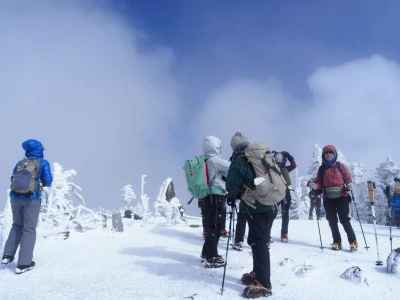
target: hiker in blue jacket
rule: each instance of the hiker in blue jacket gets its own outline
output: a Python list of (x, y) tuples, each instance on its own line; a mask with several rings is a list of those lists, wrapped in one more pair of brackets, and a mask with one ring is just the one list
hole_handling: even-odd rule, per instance
[(11, 179), (11, 188), (10, 195), (13, 220), (12, 227), (6, 242), (1, 263), (8, 264), (14, 260), (17, 248), (20, 247), (17, 266), (15, 271), (17, 275), (30, 270), (35, 266), (35, 262), (32, 260), (33, 256), (33, 252), (36, 240), (36, 230), (41, 204), (41, 191), (43, 187), (50, 187), (53, 180), (49, 162), (43, 158), (44, 147), (40, 141), (33, 139), (29, 139), (22, 143), (22, 147), (25, 152), (25, 158), (16, 164)]

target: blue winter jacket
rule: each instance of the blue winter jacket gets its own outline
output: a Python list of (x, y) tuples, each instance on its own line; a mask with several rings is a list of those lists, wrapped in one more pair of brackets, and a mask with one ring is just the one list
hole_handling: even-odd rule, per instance
[(41, 200), (41, 195), (40, 182), (44, 186), (48, 187), (51, 186), (53, 179), (50, 166), (47, 160), (43, 159), (44, 155), (43, 154), (44, 148), (41, 142), (33, 139), (29, 139), (22, 143), (22, 147), (25, 151), (26, 158), (33, 159), (37, 159), (40, 161), (40, 165), (39, 178), (37, 186), (36, 191), (31, 194), (27, 195), (18, 194), (14, 192), (10, 192), (10, 196), (11, 200)]

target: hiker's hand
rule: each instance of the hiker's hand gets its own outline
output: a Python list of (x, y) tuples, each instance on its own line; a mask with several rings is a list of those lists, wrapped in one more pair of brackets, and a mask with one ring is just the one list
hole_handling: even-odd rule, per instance
[(309, 185), (309, 187), (313, 190), (318, 190), (318, 186), (315, 182), (311, 182)]
[(347, 183), (349, 184), (345, 184), (344, 189), (346, 192), (351, 192), (352, 188), (352, 187), (351, 183)]
[(228, 194), (227, 199), (227, 204), (231, 207), (235, 207), (236, 203), (234, 202), (237, 200)]

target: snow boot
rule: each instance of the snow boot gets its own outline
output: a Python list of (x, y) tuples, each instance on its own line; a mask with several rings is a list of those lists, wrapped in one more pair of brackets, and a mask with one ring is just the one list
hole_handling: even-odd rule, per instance
[(238, 243), (234, 243), (232, 246), (232, 249), (239, 251), (242, 251), (243, 249), (242, 243), (241, 242), (237, 242)]
[(358, 244), (356, 240), (350, 243), (350, 251), (353, 252), (358, 250)]
[(244, 273), (241, 278), (241, 282), (245, 285), (249, 285), (253, 284), (256, 279), (255, 278), (256, 276), (254, 271), (252, 271), (248, 273)]
[(30, 265), (20, 265), (16, 267), (15, 272), (15, 273), (19, 275), (20, 274), (24, 273), (31, 270), (35, 267), (35, 263), (33, 260)]
[(254, 280), (254, 283), (246, 287), (243, 292), (242, 296), (246, 298), (252, 298), (267, 297), (272, 295), (272, 290), (269, 288), (264, 287), (261, 283), (256, 280)]
[(281, 242), (286, 243), (288, 243), (288, 234), (281, 234)]
[(331, 249), (337, 251), (338, 251), (342, 249), (341, 244), (340, 242), (334, 242), (333, 244), (332, 242)]
[(212, 258), (205, 260), (203, 264), (205, 268), (215, 268), (224, 267), (225, 263), (224, 259), (221, 257), (212, 257)]
[(2, 257), (1, 264), (6, 265), (12, 262), (14, 258), (14, 257), (7, 255), (5, 255)]

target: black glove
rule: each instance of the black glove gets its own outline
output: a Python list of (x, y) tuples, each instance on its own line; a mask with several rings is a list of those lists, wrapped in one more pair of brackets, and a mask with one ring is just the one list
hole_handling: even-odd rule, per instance
[(231, 207), (235, 207), (236, 203), (236, 201), (235, 203), (236, 199), (228, 194), (227, 199), (227, 205), (229, 205)]

